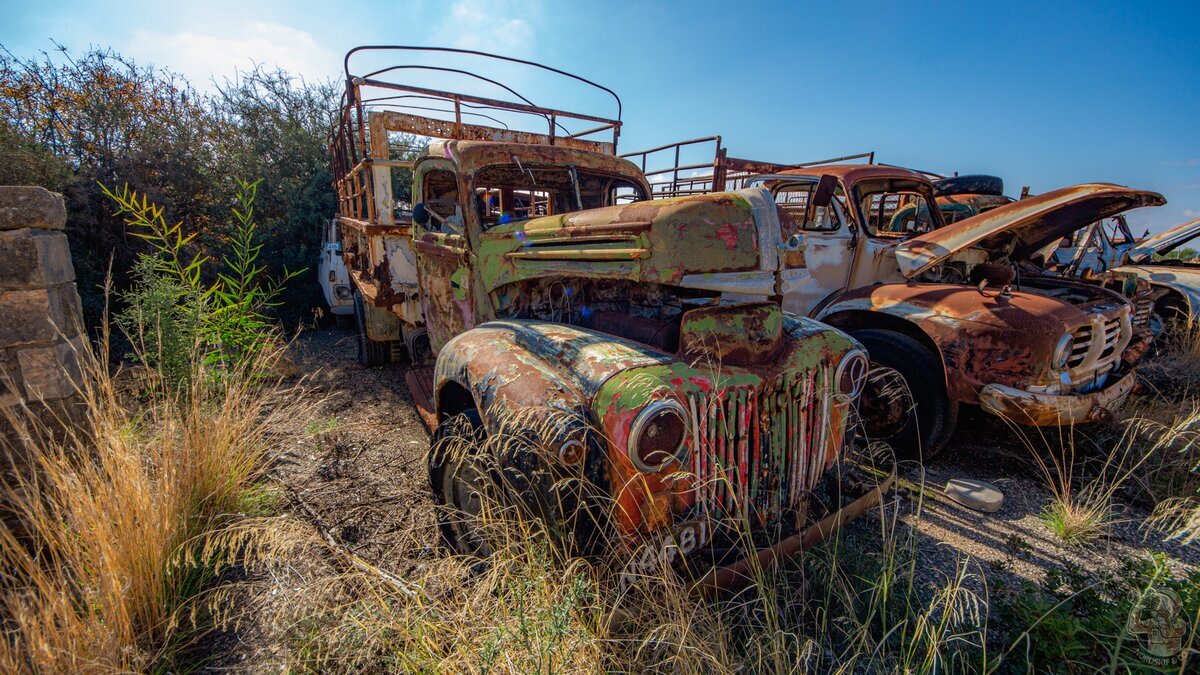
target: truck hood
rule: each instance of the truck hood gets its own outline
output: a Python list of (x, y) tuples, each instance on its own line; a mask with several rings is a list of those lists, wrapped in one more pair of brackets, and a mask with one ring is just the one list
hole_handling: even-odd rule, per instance
[(1153, 255), (1162, 255), (1200, 236), (1200, 217), (1160, 234), (1147, 238), (1137, 243), (1127, 254), (1129, 261), (1133, 263), (1149, 263)]
[(1018, 260), (1025, 259), (1054, 241), (1094, 222), (1134, 208), (1163, 205), (1166, 201), (1160, 194), (1106, 183), (1088, 183), (1056, 190), (1005, 205), (905, 241), (896, 246), (895, 253), (900, 270), (907, 277), (913, 277), (960, 251), (976, 245), (981, 245), (993, 252), (1006, 249), (1009, 257)]

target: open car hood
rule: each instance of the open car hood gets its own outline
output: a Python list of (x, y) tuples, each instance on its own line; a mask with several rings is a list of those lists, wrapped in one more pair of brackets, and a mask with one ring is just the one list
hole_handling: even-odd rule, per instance
[(1165, 232), (1142, 240), (1129, 250), (1127, 255), (1130, 262), (1137, 263), (1143, 263), (1150, 262), (1153, 255), (1162, 255), (1200, 236), (1200, 217), (1171, 229)]
[(1134, 208), (1163, 205), (1166, 201), (1159, 193), (1103, 183), (1089, 183), (1064, 188), (1010, 203), (899, 243), (894, 251), (900, 270), (907, 277), (914, 277), (959, 251), (978, 245), (993, 251), (1006, 250), (1012, 259), (1025, 259), (1055, 241), (1097, 221)]

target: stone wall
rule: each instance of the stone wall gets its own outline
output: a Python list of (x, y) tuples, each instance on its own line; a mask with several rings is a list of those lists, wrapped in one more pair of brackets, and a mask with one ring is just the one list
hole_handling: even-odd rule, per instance
[[(81, 375), (79, 364), (86, 343), (83, 331), (80, 300), (75, 285), (75, 276), (64, 228), (66, 213), (62, 196), (39, 187), (0, 187), (0, 407), (41, 404), (54, 408), (70, 404), (75, 397), (75, 384)], [(0, 426), (5, 425), (5, 415), (0, 415)]]

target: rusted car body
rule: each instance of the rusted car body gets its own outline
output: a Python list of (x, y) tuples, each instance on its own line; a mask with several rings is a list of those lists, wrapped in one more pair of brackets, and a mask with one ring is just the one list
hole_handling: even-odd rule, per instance
[[(1154, 259), (1168, 254), (1200, 236), (1200, 218), (1183, 224), (1156, 236), (1145, 238), (1128, 247), (1122, 247), (1121, 264), (1104, 271), (1105, 278), (1131, 274), (1142, 282), (1148, 284), (1153, 292), (1153, 304), (1149, 314), (1149, 325), (1156, 335), (1163, 333), (1173, 321), (1186, 326), (1194, 325), (1200, 318), (1200, 264), (1194, 261), (1164, 258)], [(1101, 231), (1098, 236), (1105, 236), (1105, 232)]]
[[(1129, 393), (1135, 382), (1131, 368), (1149, 340), (1133, 328), (1130, 303), (1113, 291), (1057, 277), (1019, 275), (1023, 264), (1049, 244), (1093, 221), (1086, 218), (1159, 202), (1162, 196), (1115, 186), (1080, 186), (977, 213), (951, 225), (944, 224), (928, 175), (893, 166), (854, 164), (792, 168), (742, 181), (767, 187), (759, 243), (764, 255), (757, 270), (689, 275), (682, 284), (740, 300), (779, 296), (786, 311), (809, 316), (851, 332), (872, 350), (873, 372), (861, 404), (868, 431), (901, 447), (911, 456), (929, 457), (941, 449), (954, 429), (958, 404), (972, 404), (1021, 424), (1064, 425), (1100, 419)], [(937, 370), (936, 382), (908, 362), (915, 359)], [(692, 189), (701, 179), (692, 175), (683, 189)]]
[[(1124, 214), (1120, 213), (1111, 217), (1098, 220), (1063, 237), (1060, 242), (1039, 253), (1034, 268), (1025, 269), (1027, 274), (1046, 274), (1074, 279), (1101, 286), (1122, 294), (1134, 305), (1134, 327), (1148, 327), (1154, 336), (1159, 337), (1172, 320), (1195, 321), (1200, 303), (1200, 277), (1189, 271), (1189, 262), (1170, 260), (1151, 265), (1154, 256), (1164, 254), (1193, 239), (1200, 231), (1200, 220), (1192, 221), (1155, 237), (1135, 238)], [(1006, 196), (966, 194), (938, 198), (937, 203), (944, 219), (949, 222), (986, 212), (1015, 201)], [(1147, 202), (1148, 207), (1162, 202)]]
[[(348, 67), (343, 123), (332, 146), (342, 221), (358, 240), (345, 248), (361, 294), (411, 330), (421, 330), (436, 358), (433, 370), (410, 369), (409, 384), (436, 436), (430, 463), (432, 489), (449, 516), (442, 524), (447, 540), (464, 553), (484, 550), (468, 519), (489, 489), (512, 495), (577, 539), (588, 537), (579, 512), (602, 513), (603, 527), (643, 547), (634, 562), (650, 565), (727, 549), (737, 555), (733, 531), (748, 526), (765, 550), (793, 551), (811, 542), (814, 530), (803, 528), (808, 495), (838, 459), (849, 435), (849, 415), (865, 380), (867, 361), (862, 348), (847, 335), (813, 320), (787, 315), (773, 302), (722, 303), (719, 293), (686, 286), (688, 276), (753, 270), (761, 265), (759, 209), (765, 190), (650, 201), (650, 188), (638, 167), (614, 155), (620, 116), (608, 119), (354, 77)], [(411, 163), (413, 203), (409, 224), (392, 221), (383, 133), (389, 130), (440, 136)], [(496, 467), (479, 468), (484, 458), (453, 456), (440, 449), (466, 419), (485, 435), (519, 437), (523, 449), (495, 457)], [(456, 121), (432, 121), (407, 113), (369, 110), (363, 87), (418, 93), (423, 107), (440, 96)], [(468, 104), (537, 115), (550, 123), (544, 135), (457, 122)], [(602, 489), (604, 508), (589, 508), (581, 495), (564, 496), (561, 486), (586, 483)], [(728, 585), (738, 575), (736, 567), (720, 568), (701, 581), (704, 588)], [(878, 499), (886, 484), (862, 495), (838, 517), (846, 517)], [(570, 120), (598, 125), (582, 132), (561, 131)], [(587, 140), (597, 133), (610, 134), (608, 141)], [(412, 288), (396, 286), (402, 274)]]

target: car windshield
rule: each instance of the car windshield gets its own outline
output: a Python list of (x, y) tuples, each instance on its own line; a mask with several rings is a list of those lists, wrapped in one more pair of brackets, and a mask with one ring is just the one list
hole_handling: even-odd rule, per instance
[(473, 205), (485, 230), (499, 224), (642, 200), (645, 196), (639, 184), (631, 179), (585, 171), (573, 166), (525, 164), (516, 161), (509, 165), (495, 165), (479, 170), (474, 176)]
[(864, 222), (864, 228), (870, 236), (885, 238), (905, 238), (930, 231), (942, 225), (940, 213), (929, 207), (932, 203), (932, 192), (927, 185), (912, 180), (889, 178), (860, 181), (854, 188), (857, 205)]

